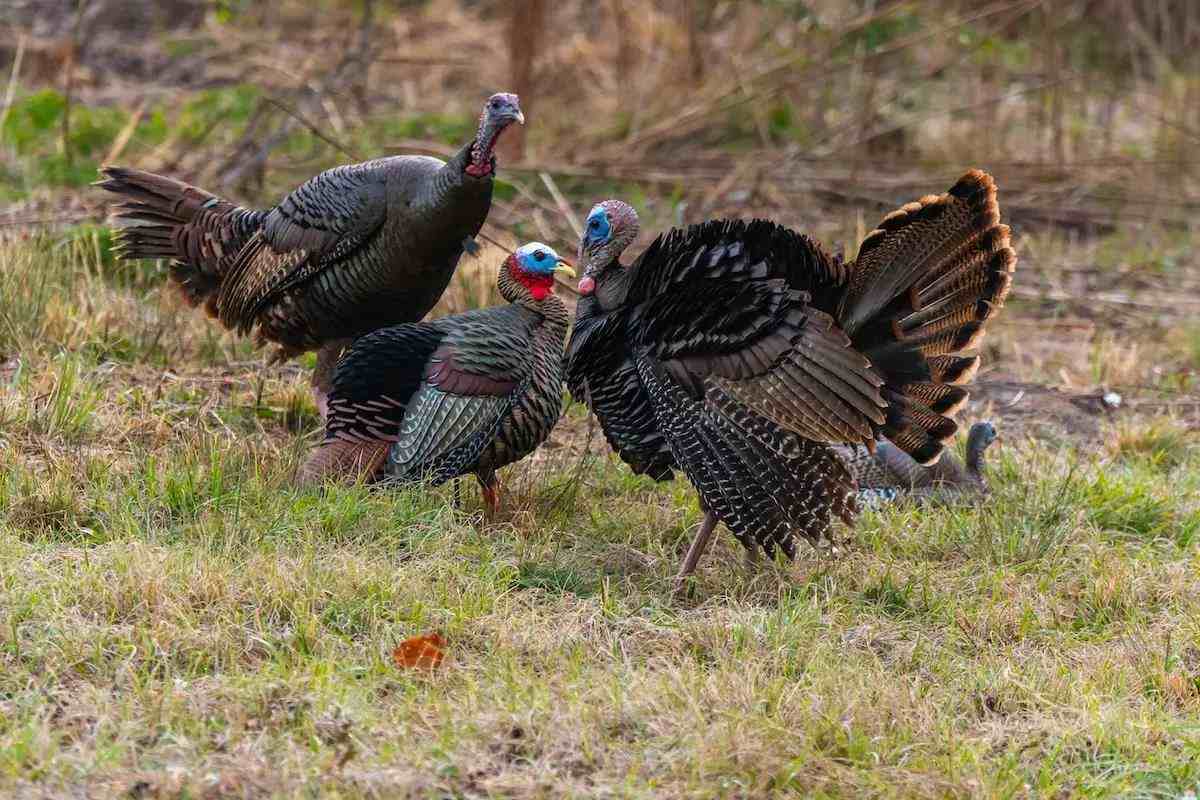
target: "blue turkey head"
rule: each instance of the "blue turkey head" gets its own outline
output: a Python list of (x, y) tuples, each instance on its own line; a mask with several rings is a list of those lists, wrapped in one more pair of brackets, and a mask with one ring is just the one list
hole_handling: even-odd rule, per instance
[(509, 259), (509, 270), (513, 277), (528, 289), (535, 300), (540, 301), (552, 292), (555, 272), (561, 272), (573, 278), (576, 274), (569, 264), (565, 261), (550, 247), (538, 242), (530, 242), (518, 248)]
[(594, 206), (587, 217), (579, 245), (578, 260), (584, 274), (578, 288), (582, 295), (590, 295), (595, 289), (596, 280), (610, 267), (620, 267), (620, 255), (637, 236), (639, 229), (638, 215), (631, 205), (618, 200), (606, 200)]
[(524, 124), (525, 119), (520, 107), (518, 95), (510, 93), (498, 93), (491, 96), (488, 101), (483, 114), (483, 118), (502, 128), (515, 121), (519, 124)]

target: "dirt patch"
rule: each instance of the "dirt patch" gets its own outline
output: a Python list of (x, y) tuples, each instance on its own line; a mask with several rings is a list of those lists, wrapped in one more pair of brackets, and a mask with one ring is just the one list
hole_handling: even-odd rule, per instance
[(1081, 446), (1100, 442), (1111, 424), (1124, 420), (1131, 421), (1167, 414), (1177, 417), (1190, 429), (1200, 429), (1200, 395), (1181, 393), (1164, 400), (1154, 392), (1108, 391), (1071, 392), (1052, 386), (1016, 380), (997, 379), (977, 382), (971, 386), (970, 417), (991, 419), (1008, 438), (1027, 437)]
[(1107, 400), (1104, 392), (1072, 393), (1051, 386), (1016, 380), (988, 380), (971, 385), (971, 415), (992, 420), (1006, 437), (1027, 437), (1080, 444), (1099, 439), (1106, 424), (1125, 412), (1121, 396), (1111, 392)]

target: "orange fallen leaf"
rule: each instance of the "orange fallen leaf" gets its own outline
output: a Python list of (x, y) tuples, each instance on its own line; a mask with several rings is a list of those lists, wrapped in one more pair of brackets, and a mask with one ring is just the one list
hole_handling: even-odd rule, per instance
[(444, 649), (447, 643), (441, 635), (436, 632), (406, 639), (394, 648), (392, 655), (396, 666), (400, 668), (407, 668), (434, 669), (442, 663), (445, 657)]

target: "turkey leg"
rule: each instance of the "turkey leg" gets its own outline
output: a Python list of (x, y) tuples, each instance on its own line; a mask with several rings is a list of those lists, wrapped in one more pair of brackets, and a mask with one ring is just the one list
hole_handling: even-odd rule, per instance
[(344, 338), (329, 341), (318, 350), (316, 363), (311, 380), (315, 401), (322, 420), (326, 419), (328, 408), (328, 397), (332, 389), (332, 383), (335, 367), (343, 352), (352, 342), (352, 338)]
[(479, 479), (485, 504), (485, 510), (484, 519), (488, 521), (492, 520), (499, 514), (500, 506), (500, 482), (496, 476), (492, 475), (486, 482), (481, 476)]
[(701, 557), (707, 548), (718, 520), (712, 512), (706, 512), (701, 524), (687, 552), (676, 577), (673, 595), (674, 599), (681, 599), (686, 585), (686, 580), (695, 570)]

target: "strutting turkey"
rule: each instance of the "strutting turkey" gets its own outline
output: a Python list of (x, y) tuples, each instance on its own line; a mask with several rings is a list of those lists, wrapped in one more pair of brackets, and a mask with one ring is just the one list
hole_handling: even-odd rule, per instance
[(569, 317), (565, 305), (553, 292), (554, 272), (575, 273), (550, 247), (535, 242), (522, 246), (502, 264), (498, 280), (499, 292), (510, 303), (429, 321), (383, 328), (356, 340), (338, 364), (333, 377), (325, 439), (299, 471), (299, 483), (312, 484), (328, 479), (392, 480), (403, 483), (425, 481), (435, 485), (465, 474), (476, 474), (491, 515), (499, 506), (497, 470), (532, 453), (548, 436), (559, 418), (563, 397), (562, 351)]
[(860, 506), (875, 507), (904, 498), (919, 500), (949, 500), (988, 494), (989, 490), (983, 471), (984, 454), (987, 449), (999, 437), (992, 422), (985, 421), (972, 424), (967, 437), (965, 462), (960, 462), (952, 452), (946, 451), (937, 462), (923, 467), (904, 451), (886, 440), (878, 443), (873, 453), (865, 445), (839, 446), (834, 450), (846, 463), (858, 487), (857, 498)]
[(119, 227), (118, 250), (126, 258), (171, 258), (171, 276), (191, 305), (201, 305), (228, 328), (245, 334), (256, 328), (257, 339), (278, 344), (273, 360), (281, 361), (310, 350), (319, 350), (313, 385), (323, 414), (331, 369), (350, 339), (385, 326), (421, 320), (445, 290), (463, 251), (483, 225), (491, 205), (495, 165), (494, 146), (501, 133), (513, 122), (524, 123), (517, 96), (500, 92), (485, 102), (475, 137), (447, 162), (427, 156), (401, 155), (333, 168), (314, 176), (269, 210), (250, 210), (174, 179), (130, 168), (102, 167), (99, 187), (121, 196), (112, 212)]
[(1001, 224), (994, 181), (986, 173), (971, 170), (942, 196), (927, 196), (886, 216), (862, 243), (853, 263), (832, 257), (813, 240), (768, 221), (712, 221), (662, 234), (628, 267), (618, 259), (638, 233), (637, 215), (629, 205), (610, 199), (591, 209), (580, 244), (581, 296), (567, 353), (567, 387), (596, 413), (609, 445), (636, 471), (666, 480), (680, 467), (698, 490), (705, 517), (677, 576), (677, 592), (698, 561), (720, 519), (751, 553), (779, 549), (792, 558), (797, 534), (815, 542), (828, 535), (834, 516), (850, 523), (856, 510), (855, 481), (831, 444), (874, 444), (885, 437), (923, 466), (935, 463), (958, 427), (952, 418), (968, 399), (964, 387), (978, 369), (979, 357), (962, 353), (975, 346), (1009, 290), (1016, 261), (1007, 226)]

